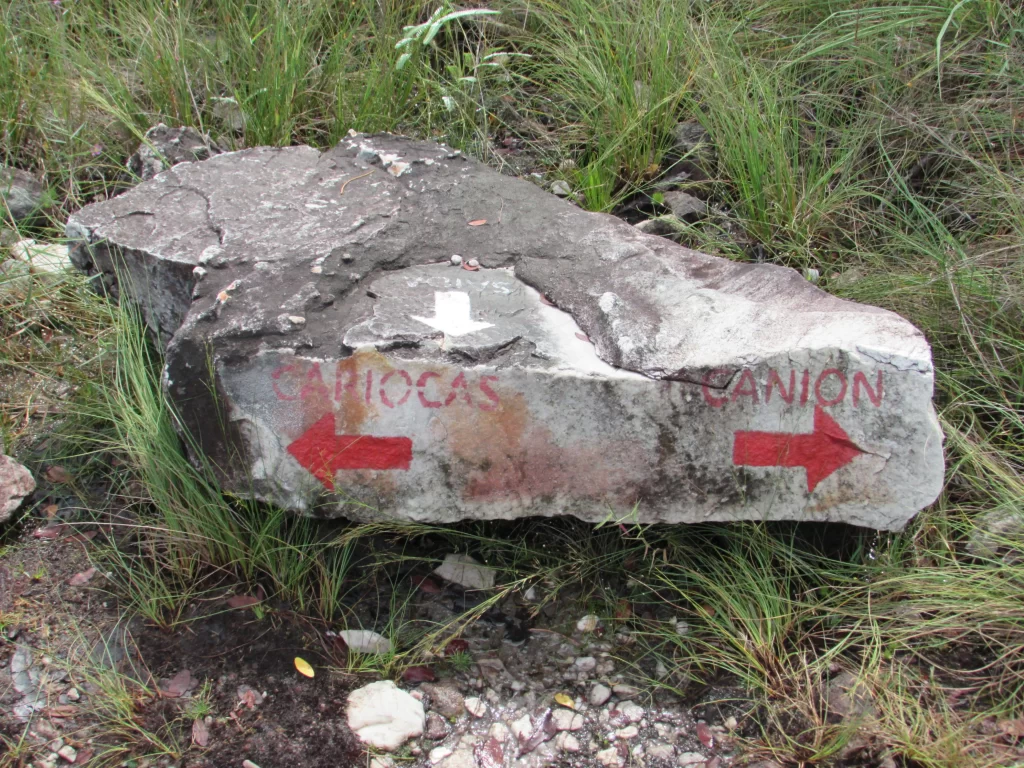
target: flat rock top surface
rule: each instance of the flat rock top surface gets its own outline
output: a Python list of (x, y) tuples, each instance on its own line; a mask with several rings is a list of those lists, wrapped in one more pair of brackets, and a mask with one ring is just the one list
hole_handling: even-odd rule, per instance
[(594, 520), (628, 509), (646, 520), (816, 519), (895, 528), (936, 497), (942, 482), (941, 436), (931, 404), (933, 371), (927, 342), (915, 327), (891, 312), (831, 297), (788, 268), (737, 263), (690, 251), (607, 215), (587, 213), (525, 181), (505, 177), (440, 145), (388, 135), (355, 135), (324, 154), (307, 147), (252, 149), (176, 166), (120, 197), (84, 209), (68, 223), (76, 264), (111, 273), (116, 261), (127, 267), (128, 285), (168, 344), (166, 386), (207, 455), (222, 469), (225, 484), (298, 510), (330, 509), (354, 516), (394, 515), (429, 520), (569, 513)]

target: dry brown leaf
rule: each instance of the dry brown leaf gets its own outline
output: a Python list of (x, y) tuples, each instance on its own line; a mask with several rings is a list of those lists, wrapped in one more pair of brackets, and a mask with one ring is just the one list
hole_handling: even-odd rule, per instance
[(236, 609), (247, 608), (260, 603), (260, 599), (256, 597), (247, 595), (238, 595), (230, 597), (225, 601), (230, 608)]
[(571, 709), (575, 709), (575, 703), (572, 697), (565, 693), (558, 693), (553, 697), (556, 703), (563, 707)]
[(33, 532), (33, 537), (46, 540), (52, 540), (58, 538), (63, 534), (67, 527), (65, 524), (56, 524), (40, 528)]
[(94, 566), (84, 571), (76, 574), (67, 582), (71, 586), (82, 586), (89, 582), (94, 575), (96, 574), (97, 570)]
[(468, 225), (474, 227), (483, 225), (487, 223), (487, 219), (479, 219), (468, 222)]
[(67, 484), (71, 482), (71, 476), (66, 469), (57, 465), (52, 465), (44, 473), (45, 479), (49, 482), (57, 484)]
[(1002, 720), (998, 722), (998, 728), (1002, 734), (1016, 738), (1020, 738), (1024, 737), (1024, 719), (1017, 719), (1015, 720)]
[(202, 718), (196, 718), (193, 723), (192, 728), (192, 738), (194, 743), (200, 747), (206, 747), (209, 742), (209, 730), (205, 722)]
[(56, 515), (59, 510), (59, 506), (56, 504), (50, 504), (43, 508), (47, 518), (47, 519), (52, 520)]
[(191, 671), (187, 669), (183, 669), (172, 678), (161, 682), (158, 687), (161, 693), (165, 696), (171, 698), (177, 698), (182, 696), (198, 684), (198, 680), (192, 675)]
[(696, 728), (696, 734), (698, 739), (704, 747), (711, 749), (714, 745), (714, 736), (708, 725), (703, 721), (698, 721)]

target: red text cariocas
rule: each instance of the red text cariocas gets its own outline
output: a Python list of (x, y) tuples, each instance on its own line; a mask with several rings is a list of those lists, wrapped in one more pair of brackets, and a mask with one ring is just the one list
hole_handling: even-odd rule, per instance
[(382, 371), (371, 368), (361, 369), (340, 360), (335, 369), (333, 387), (325, 381), (325, 374), (320, 362), (295, 360), (280, 365), (271, 372), (271, 386), (278, 400), (307, 402), (316, 399), (332, 399), (338, 403), (361, 402), (368, 406), (381, 406), (387, 409), (410, 407), (434, 408), (467, 407), (485, 411), (495, 411), (501, 402), (495, 387), (499, 380), (496, 375), (475, 375), (459, 370), (412, 372), (398, 368)]

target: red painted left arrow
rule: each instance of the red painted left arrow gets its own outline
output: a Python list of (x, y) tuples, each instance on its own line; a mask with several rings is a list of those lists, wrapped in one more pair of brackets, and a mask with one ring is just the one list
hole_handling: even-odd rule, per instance
[(863, 451), (850, 440), (848, 434), (820, 406), (816, 406), (814, 413), (814, 428), (811, 434), (780, 433), (753, 431), (737, 431), (734, 438), (733, 465), (764, 467), (803, 467), (806, 471), (808, 492), (813, 492), (818, 483), (850, 462)]
[(335, 435), (335, 415), (331, 413), (323, 417), (287, 447), (288, 452), (329, 490), (334, 490), (334, 471), (345, 469), (408, 470), (412, 457), (412, 440), (406, 437), (378, 437), (362, 435)]

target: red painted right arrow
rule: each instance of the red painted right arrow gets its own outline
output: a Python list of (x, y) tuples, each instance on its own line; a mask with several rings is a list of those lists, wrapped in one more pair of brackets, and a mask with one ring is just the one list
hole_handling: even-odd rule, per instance
[(734, 465), (765, 467), (775, 466), (786, 467), (803, 467), (806, 471), (808, 492), (812, 492), (821, 481), (850, 462), (863, 451), (852, 442), (847, 434), (820, 406), (815, 406), (814, 426), (812, 434), (802, 434), (749, 431), (737, 431), (734, 436), (733, 459)]

